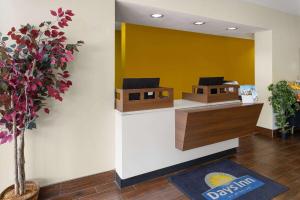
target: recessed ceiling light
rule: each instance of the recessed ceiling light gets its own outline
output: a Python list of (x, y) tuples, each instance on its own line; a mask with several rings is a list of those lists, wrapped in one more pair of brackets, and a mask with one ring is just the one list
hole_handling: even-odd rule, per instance
[(203, 25), (207, 23), (202, 21), (201, 21), (197, 21), (192, 24), (197, 25)]
[(154, 18), (163, 18), (165, 16), (163, 14), (155, 13), (156, 14), (151, 14), (151, 17)]
[(226, 28), (226, 30), (237, 30), (239, 28), (237, 27), (230, 27)]

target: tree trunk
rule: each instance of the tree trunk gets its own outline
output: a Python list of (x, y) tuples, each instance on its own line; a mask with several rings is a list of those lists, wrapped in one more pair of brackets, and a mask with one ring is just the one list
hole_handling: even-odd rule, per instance
[[(15, 173), (15, 182), (14, 187), (15, 191), (15, 195), (19, 195), (19, 180), (18, 178), (19, 174), (18, 169), (19, 171), (18, 158), (18, 143), (16, 129), (16, 120), (14, 116), (13, 121), (13, 128), (12, 128), (14, 140), (14, 157)], [(14, 108), (13, 101), (11, 98), (11, 107)]]
[[(19, 183), (19, 191), (20, 195), (22, 195), (26, 192), (25, 177), (25, 157), (24, 152), (25, 140), (25, 136), (24, 136), (26, 128), (27, 128), (27, 121), (25, 117), (25, 128), (21, 133), (19, 137), (20, 139), (20, 143), (18, 149), (18, 162), (19, 170), (18, 168), (19, 176), (18, 175)], [(26, 102), (26, 113), (28, 113), (28, 107), (27, 90), (27, 86), (26, 84), (24, 90)]]
[[(20, 186), (19, 191), (20, 191), (20, 195), (22, 195), (24, 194), (26, 189), (25, 186), (25, 158), (24, 151), (25, 141), (25, 136), (24, 136), (26, 128), (27, 128), (27, 121), (25, 116), (25, 122), (24, 120), (25, 128), (21, 133), (19, 137), (20, 137), (20, 142), (18, 151), (19, 157), (19, 182)], [(27, 94), (27, 84), (24, 89), (25, 97), (26, 109), (26, 113), (28, 113), (28, 109)]]
[(18, 170), (19, 174), (18, 179), (19, 177), (19, 194), (22, 195), (25, 193), (25, 164), (24, 147), (25, 143), (24, 138), (24, 130), (19, 137), (20, 137), (20, 142), (18, 150), (18, 158), (19, 168)]
[[(18, 147), (17, 134), (15, 132), (15, 128), (12, 129), (14, 129), (13, 138), (14, 136), (14, 157), (15, 173), (15, 182), (14, 187), (15, 191), (15, 195), (19, 195), (20, 194), (19, 191), (19, 174), (18, 169), (19, 171), (18, 160)], [(13, 126), (15, 127), (15, 125)]]

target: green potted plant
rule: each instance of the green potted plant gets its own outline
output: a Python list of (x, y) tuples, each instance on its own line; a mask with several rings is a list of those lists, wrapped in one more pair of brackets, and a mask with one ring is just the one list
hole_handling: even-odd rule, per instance
[(288, 122), (289, 118), (295, 115), (296, 111), (299, 109), (299, 105), (297, 104), (297, 100), (295, 92), (291, 89), (287, 81), (282, 80), (275, 84), (271, 84), (268, 88), (272, 95), (269, 97), (269, 101), (273, 108), (274, 113), (275, 115), (276, 125), (280, 130), (281, 135), (283, 139), (286, 139), (291, 128)]
[(68, 64), (74, 60), (74, 54), (77, 49), (84, 42), (80, 41), (74, 44), (68, 44), (67, 39), (63, 30), (72, 20), (73, 11), (60, 8), (56, 11), (51, 11), (51, 14), (55, 17), (55, 21), (44, 21), (38, 26), (28, 24), (24, 25), (19, 28), (12, 27), (10, 31), (5, 35), (0, 33), (0, 125), (0, 144), (12, 142), (14, 151), (14, 184), (3, 191), (0, 195), (0, 199), (21, 200), (38, 200), (39, 186), (34, 182), (26, 181), (25, 170), (25, 157), (24, 153), (25, 141), (25, 134), (31, 129), (36, 128), (36, 121), (43, 109), (46, 114), (50, 112), (49, 108), (47, 104), (47, 99), (52, 98), (59, 101), (63, 100), (62, 96), (71, 86), (70, 74), (68, 70)]

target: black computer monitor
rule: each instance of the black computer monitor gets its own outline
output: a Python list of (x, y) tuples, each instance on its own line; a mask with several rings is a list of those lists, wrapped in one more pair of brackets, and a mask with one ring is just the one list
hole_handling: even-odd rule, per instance
[(123, 81), (123, 89), (135, 89), (152, 88), (159, 88), (160, 78), (124, 78)]
[(223, 85), (224, 81), (224, 77), (200, 77), (199, 81), (199, 85), (203, 86), (218, 85)]
[[(198, 85), (201, 86), (219, 85), (223, 85), (224, 83), (224, 77), (201, 77), (200, 76)], [(203, 94), (203, 89), (197, 89), (197, 93), (199, 94)], [(214, 89), (212, 92), (211, 90), (212, 94), (216, 94), (217, 92), (218, 91)]]
[[(123, 89), (135, 89), (152, 88), (159, 88), (160, 78), (124, 78), (123, 81)], [(140, 100), (141, 98), (139, 93), (133, 93), (129, 94), (129, 100)], [(152, 92), (147, 92), (143, 94), (145, 100), (146, 99), (153, 99), (155, 98), (155, 94)]]

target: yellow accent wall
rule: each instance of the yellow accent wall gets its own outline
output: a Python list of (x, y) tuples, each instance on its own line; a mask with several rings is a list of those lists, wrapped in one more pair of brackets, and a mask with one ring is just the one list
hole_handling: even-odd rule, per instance
[(121, 31), (116, 31), (115, 34), (115, 84), (116, 88), (121, 88), (122, 86), (121, 81), (123, 77), (122, 62), (122, 57), (121, 52), (122, 54), (121, 47)]
[(160, 77), (161, 81), (161, 86), (174, 88), (174, 97), (179, 100), (183, 91), (191, 91), (192, 85), (197, 85), (199, 77), (220, 76), (224, 76), (226, 80), (236, 80), (241, 84), (254, 84), (254, 41), (252, 40), (218, 36), (188, 32), (166, 29), (143, 26), (123, 23), (121, 29), (116, 35), (116, 43), (122, 42), (116, 50), (120, 52), (116, 54), (116, 87), (122, 87), (122, 78), (127, 77), (135, 78), (140, 77)]

